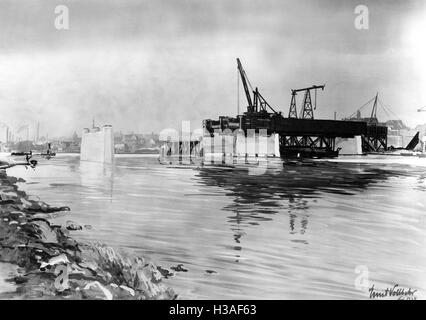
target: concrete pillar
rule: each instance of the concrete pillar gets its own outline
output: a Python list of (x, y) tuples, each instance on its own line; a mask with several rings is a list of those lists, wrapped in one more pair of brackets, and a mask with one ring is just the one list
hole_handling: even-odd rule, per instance
[(236, 152), (237, 156), (243, 156), (243, 158), (246, 154), (246, 138), (244, 134), (238, 133), (236, 139)]
[(257, 152), (258, 156), (265, 157), (268, 155), (268, 143), (267, 130), (265, 129), (260, 129), (259, 132), (257, 142)]
[(102, 128), (103, 129), (104, 139), (104, 163), (108, 163), (109, 164), (113, 163), (114, 155), (114, 142), (113, 131), (112, 126), (108, 125), (107, 125)]
[(102, 128), (102, 130), (97, 129), (92, 131), (88, 129), (84, 129), (82, 135), (81, 147), (80, 154), (80, 160), (85, 161), (92, 161), (105, 163), (109, 164), (113, 163), (114, 155), (114, 145), (113, 130), (112, 126), (107, 125)]
[(255, 130), (253, 129), (249, 129), (247, 130), (246, 143), (246, 152), (247, 156), (251, 156), (249, 157), (255, 156), (256, 152), (256, 137)]

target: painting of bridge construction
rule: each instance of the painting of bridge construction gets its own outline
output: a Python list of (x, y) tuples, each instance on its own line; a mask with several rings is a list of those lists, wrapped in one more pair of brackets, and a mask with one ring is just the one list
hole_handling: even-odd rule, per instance
[[(426, 2), (422, 0), (339, 1), (335, 0), (128, 0), (18, 1), (0, 0), (0, 269), (0, 301), (49, 300), (49, 308), (42, 308), (42, 314), (51, 318), (50, 300), (66, 300), (70, 305), (54, 317), (69, 311), (83, 312), (71, 305), (77, 300), (141, 300), (123, 309), (107, 301), (94, 311), (152, 311), (161, 318), (213, 318), (227, 315), (266, 319), (265, 311), (302, 310), (299, 306), (284, 308), (279, 303), (297, 300), (362, 300), (367, 304), (376, 300), (422, 300), (426, 298), (426, 62)], [(28, 310), (33, 317), (35, 308), (13, 308), (9, 310)]]

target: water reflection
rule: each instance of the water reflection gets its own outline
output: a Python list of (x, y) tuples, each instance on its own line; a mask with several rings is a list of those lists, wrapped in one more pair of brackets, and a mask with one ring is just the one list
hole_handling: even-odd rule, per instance
[(241, 242), (247, 227), (258, 225), (263, 222), (273, 220), (274, 215), (287, 212), (289, 217), (289, 233), (300, 237), (293, 242), (308, 243), (304, 235), (308, 232), (309, 218), (309, 208), (321, 198), (330, 193), (350, 196), (356, 194), (374, 184), (385, 181), (390, 177), (405, 175), (405, 173), (386, 165), (382, 168), (372, 167), (367, 164), (318, 162), (311, 161), (307, 162), (282, 163), (278, 166), (275, 160), (270, 169), (260, 175), (250, 174), (250, 168), (238, 166), (232, 168), (206, 167), (201, 168), (198, 173), (199, 183), (209, 187), (216, 186), (229, 191), (226, 195), (232, 199), (232, 203), (227, 205), (222, 209), (232, 213), (228, 218), (228, 224), (234, 234), (235, 250), (241, 250)]
[(416, 190), (422, 191), (426, 191), (426, 174), (422, 172), (423, 173), (420, 173), (417, 179), (417, 185)]
[[(182, 263), (190, 270), (168, 280), (170, 285), (185, 298), (241, 299), (246, 298), (359, 298), (353, 286), (353, 268), (359, 264), (368, 264), (378, 282), (392, 284), (395, 280), (415, 288), (419, 285), (426, 256), (421, 254), (424, 246), (424, 192), (412, 189), (424, 187), (426, 179), (424, 168), (401, 165), (341, 163), (292, 163), (284, 165), (276, 161), (269, 163), (265, 173), (256, 175), (252, 167), (237, 166), (225, 168), (179, 166), (173, 167), (160, 165), (154, 157), (116, 157), (113, 172), (96, 164), (81, 164), (78, 158), (58, 157), (36, 171), (23, 170), (16, 172), (29, 182), (21, 186), (49, 203), (71, 206), (70, 216), (54, 223), (61, 224), (70, 218), (83, 225), (93, 225), (93, 230), (73, 233), (83, 241), (101, 241), (115, 247), (133, 251), (138, 255), (151, 257), (164, 268)], [(215, 270), (216, 274), (206, 274), (206, 270)], [(113, 201), (108, 200), (113, 191)]]
[(86, 161), (80, 161), (79, 163), (80, 181), (82, 186), (94, 188), (102, 188), (104, 194), (108, 195), (109, 198), (112, 199), (114, 190), (113, 185), (114, 177), (114, 173), (113, 166), (111, 165), (101, 163)]

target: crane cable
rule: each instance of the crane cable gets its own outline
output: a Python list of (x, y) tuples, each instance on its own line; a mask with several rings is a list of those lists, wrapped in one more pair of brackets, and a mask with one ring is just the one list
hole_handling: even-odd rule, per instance
[(352, 114), (347, 118), (352, 118), (353, 116), (357, 114), (358, 111), (360, 111), (369, 104), (376, 98), (374, 97), (372, 98), (359, 108)]
[(390, 114), (387, 110), (382, 104), (379, 100), (379, 104), (382, 108), (385, 113), (389, 119), (391, 119), (391, 115)]
[(239, 94), (240, 80), (240, 76), (238, 68), (237, 70), (237, 117), (240, 113), (240, 99)]
[(247, 81), (247, 83), (248, 83), (250, 88), (252, 92), (254, 91), (249, 79), (247, 76), (247, 75), (244, 69), (243, 70), (244, 76)]
[(382, 108), (387, 110), (397, 119), (399, 119), (398, 115), (395, 114), (390, 108), (386, 107), (385, 106), (383, 102), (379, 99), (378, 98), (379, 103), (382, 107)]

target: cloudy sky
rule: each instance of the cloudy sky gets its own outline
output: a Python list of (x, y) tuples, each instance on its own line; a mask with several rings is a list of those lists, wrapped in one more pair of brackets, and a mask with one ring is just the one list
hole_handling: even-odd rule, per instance
[[(180, 120), (190, 120), (193, 127), (200, 127), (202, 118), (215, 118), (220, 115), (235, 115), (237, 111), (237, 80), (236, 57), (240, 57), (252, 84), (258, 86), (271, 105), (287, 114), (291, 89), (314, 84), (326, 84), (325, 91), (318, 94), (317, 118), (332, 118), (335, 111), (340, 118), (351, 114), (378, 91), (381, 99), (392, 112), (411, 126), (426, 122), (426, 113), (417, 113), (415, 109), (426, 105), (426, 2), (422, 0), (405, 1), (271, 0), (148, 0), (42, 0), (12, 1), (0, 0), (0, 121), (15, 130), (26, 123), (33, 129), (39, 120), (42, 135), (49, 131), (49, 136), (69, 135), (91, 124), (92, 116), (99, 124), (110, 123), (117, 130), (141, 132), (159, 131), (165, 128), (180, 128)], [(69, 7), (69, 30), (56, 30), (55, 25), (55, 7), (61, 3)], [(369, 8), (369, 30), (358, 30), (354, 27), (355, 7), (362, 4)], [(240, 89), (241, 108), (246, 107), (244, 96)], [(389, 117), (379, 109), (380, 121)]]

